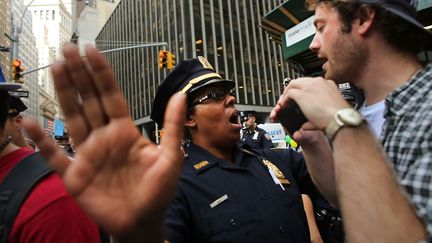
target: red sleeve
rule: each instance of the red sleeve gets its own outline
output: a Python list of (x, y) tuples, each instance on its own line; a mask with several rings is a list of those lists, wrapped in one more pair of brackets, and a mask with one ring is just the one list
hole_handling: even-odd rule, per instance
[(48, 177), (38, 184), (29, 196), (22, 207), (14, 224), (9, 239), (9, 243), (45, 243), (60, 242), (81, 243), (86, 242), (95, 243), (100, 242), (99, 235), (99, 230), (95, 223), (80, 209), (76, 203), (67, 193), (60, 179), (57, 175), (53, 174)]

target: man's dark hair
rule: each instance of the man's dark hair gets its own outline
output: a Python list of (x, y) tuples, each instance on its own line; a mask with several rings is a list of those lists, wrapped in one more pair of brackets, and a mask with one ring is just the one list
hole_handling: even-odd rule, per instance
[(313, 10), (320, 5), (326, 5), (330, 7), (335, 8), (338, 12), (342, 25), (341, 31), (345, 33), (351, 32), (352, 28), (352, 24), (355, 19), (365, 16), (367, 8), (372, 8), (375, 12), (374, 27), (380, 31), (388, 43), (394, 47), (404, 52), (415, 54), (417, 54), (425, 49), (428, 44), (427, 34), (415, 27), (410, 23), (391, 12), (383, 8), (378, 4), (365, 4), (358, 1), (330, 0), (307, 0), (306, 4), (309, 10)]
[(5, 125), (8, 117), (9, 103), (9, 97), (10, 97), (7, 91), (0, 90), (0, 130), (4, 130)]

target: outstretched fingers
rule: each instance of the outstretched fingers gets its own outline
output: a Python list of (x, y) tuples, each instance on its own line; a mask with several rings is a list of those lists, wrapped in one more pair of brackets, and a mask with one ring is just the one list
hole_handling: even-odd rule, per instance
[(55, 145), (54, 141), (44, 134), (42, 130), (39, 126), (35, 120), (29, 119), (25, 119), (24, 125), (30, 138), (35, 142), (40, 150), (41, 154), (45, 157), (56, 172), (63, 176), (63, 175), (67, 169), (71, 162), (70, 160), (62, 150)]
[(88, 62), (91, 67), (92, 71), (92, 75), (97, 91), (100, 95), (101, 102), (104, 110), (108, 119), (128, 117), (129, 115), (126, 102), (122, 95), (117, 83), (113, 72), (108, 63), (102, 54), (95, 47), (87, 46), (86, 49), (86, 53), (88, 60)]
[(76, 45), (70, 44), (66, 44), (63, 49), (63, 53), (65, 58), (65, 64), (69, 72), (69, 75), (74, 86), (79, 93), (79, 95), (82, 100), (82, 111), (86, 118), (87, 123), (93, 128), (96, 128), (102, 126), (106, 123), (106, 119), (104, 111), (99, 98), (99, 94), (95, 86), (95, 83), (92, 76), (91, 71), (88, 67), (86, 58), (82, 58), (80, 55), (79, 49)]
[(60, 106), (65, 116), (67, 125), (69, 129), (73, 135), (74, 141), (77, 146), (81, 144), (87, 137), (89, 133), (89, 125), (86, 120), (85, 116), (83, 116), (80, 102), (77, 95), (77, 92), (69, 75), (69, 72), (64, 62), (56, 61), (52, 66), (51, 70), (53, 77), (56, 91)]

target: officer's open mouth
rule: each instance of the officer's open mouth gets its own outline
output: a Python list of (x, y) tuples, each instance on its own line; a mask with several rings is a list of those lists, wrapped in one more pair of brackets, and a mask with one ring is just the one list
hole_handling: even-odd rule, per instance
[(236, 112), (232, 114), (229, 120), (231, 123), (236, 124), (240, 124), (240, 118), (238, 114), (238, 112)]

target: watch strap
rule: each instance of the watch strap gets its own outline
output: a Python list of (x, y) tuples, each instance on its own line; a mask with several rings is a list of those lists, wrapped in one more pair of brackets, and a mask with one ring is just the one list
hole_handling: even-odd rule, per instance
[(339, 113), (335, 113), (334, 117), (326, 128), (325, 130), (325, 134), (329, 142), (331, 143), (333, 140), (338, 131), (344, 126), (343, 122), (341, 122), (337, 115)]

